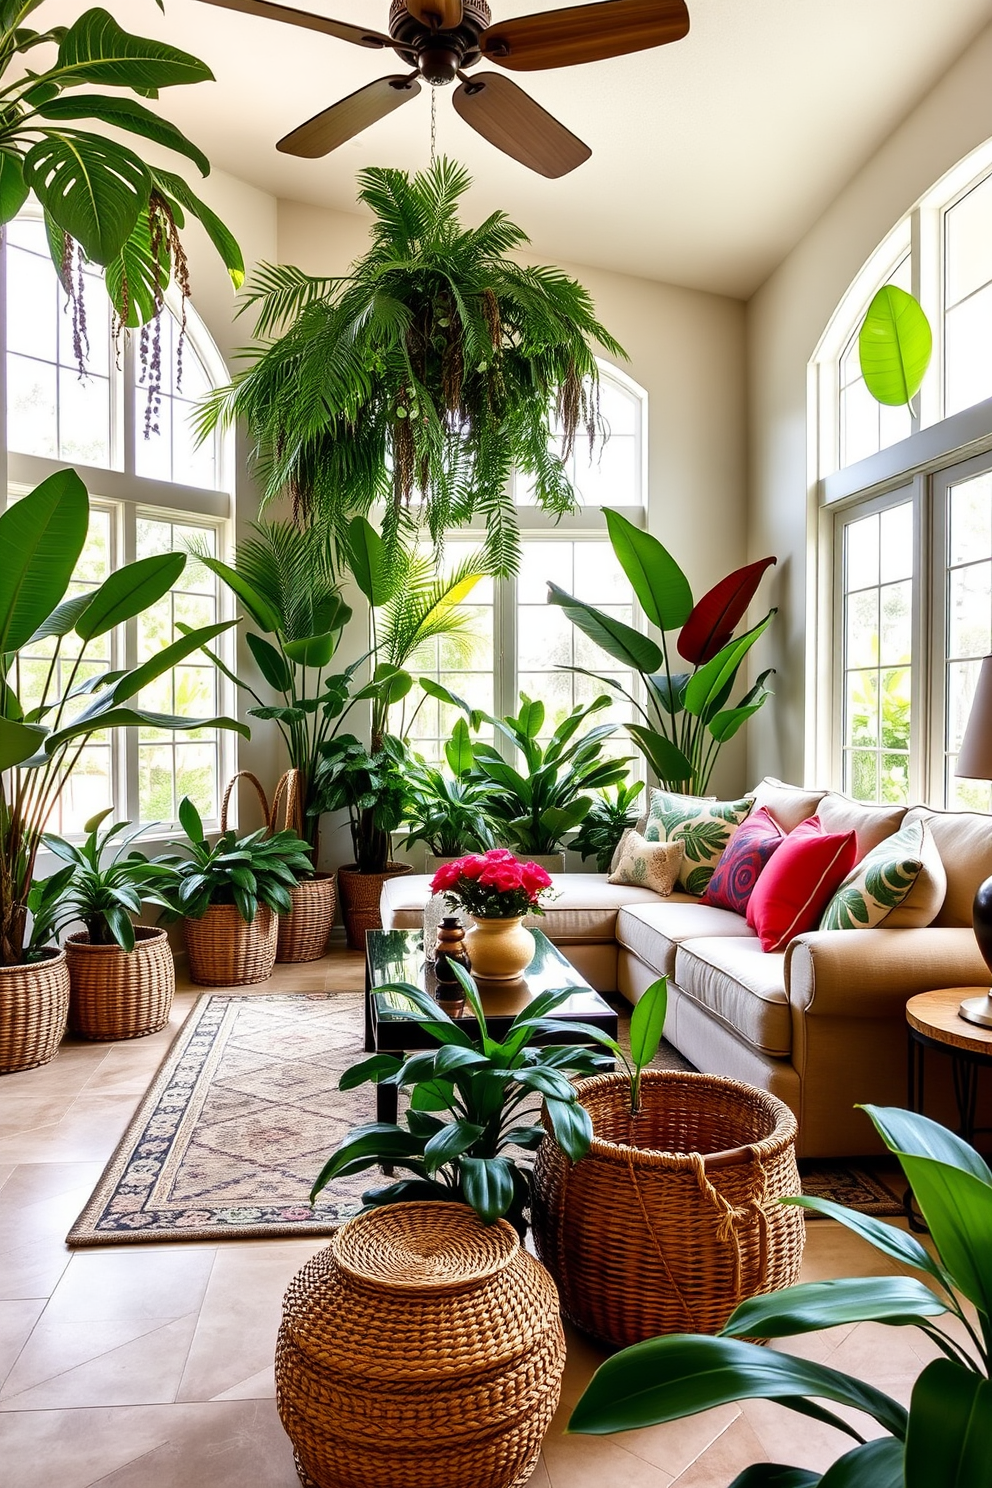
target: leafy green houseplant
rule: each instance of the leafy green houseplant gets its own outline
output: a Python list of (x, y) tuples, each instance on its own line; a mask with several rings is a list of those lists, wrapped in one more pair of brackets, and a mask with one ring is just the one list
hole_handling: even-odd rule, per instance
[(483, 852), (495, 846), (494, 821), (488, 810), (489, 792), (485, 783), (457, 775), (449, 775), (412, 754), (407, 759), (403, 773), (406, 792), (402, 817), (409, 829), (406, 841), (408, 847), (424, 841), (429, 852), (436, 857), (456, 857), (466, 852)]
[[(652, 1339), (611, 1357), (597, 1372), (572, 1414), (569, 1431), (601, 1435), (669, 1421), (739, 1399), (768, 1398), (803, 1416), (828, 1422), (855, 1442), (824, 1474), (781, 1464), (759, 1463), (735, 1477), (734, 1488), (949, 1488), (987, 1482), (992, 1454), (992, 1245), (992, 1172), (972, 1147), (930, 1119), (901, 1109), (865, 1106), (874, 1125), (903, 1168), (934, 1241), (935, 1254), (900, 1229), (827, 1200), (801, 1196), (785, 1200), (833, 1218), (921, 1277), (890, 1276), (811, 1282), (749, 1299), (736, 1309), (719, 1337), (677, 1335)], [(919, 1329), (941, 1354), (925, 1366), (914, 1384), (909, 1409), (878, 1388), (814, 1360), (781, 1353), (742, 1340), (795, 1336), (862, 1321)], [(870, 1440), (823, 1401), (868, 1414), (883, 1432)], [(941, 1317), (955, 1320), (952, 1332), (938, 1325)]]
[[(182, 176), (148, 163), (116, 137), (121, 131), (182, 156), (206, 176), (211, 166), (201, 150), (176, 127), (138, 101), (138, 97), (157, 97), (160, 89), (212, 80), (212, 73), (201, 60), (166, 44), (127, 33), (104, 8), (87, 9), (69, 26), (34, 29), (26, 24), (46, 0), (2, 0), (0, 7), (0, 92), (3, 102), (3, 128), (0, 146), (0, 226), (14, 219), (32, 190), (43, 208), (53, 262), (66, 292), (75, 301), (77, 353), (81, 358), (86, 329), (76, 297), (79, 255), (105, 269), (105, 283), (120, 325), (135, 328), (159, 316), (169, 284), (174, 281), (184, 299), (189, 293), (189, 272), (180, 236), (187, 215), (199, 220), (238, 289), (245, 276), (239, 247), (224, 224), (192, 191)], [(40, 49), (47, 65), (39, 66), (36, 54)]]
[(391, 835), (403, 821), (406, 795), (405, 761), (406, 751), (400, 741), (388, 735), (381, 739), (379, 748), (373, 751), (353, 734), (342, 734), (333, 736), (323, 747), (316, 778), (316, 810), (323, 812), (347, 810), (354, 854), (354, 867), (360, 873), (375, 875), (385, 873), (391, 860)]
[(643, 789), (643, 781), (635, 781), (628, 784), (618, 783), (611, 794), (606, 791), (599, 792), (588, 809), (570, 846), (584, 860), (595, 856), (597, 870), (602, 873), (608, 871), (615, 851), (625, 831), (635, 826), (639, 816), (632, 805)]
[(486, 554), (492, 573), (508, 573), (516, 567), (520, 542), (508, 478), (514, 468), (533, 478), (538, 505), (554, 513), (571, 510), (575, 499), (553, 436), (559, 426), (566, 458), (580, 427), (594, 439), (599, 431), (595, 343), (617, 358), (624, 352), (596, 318), (588, 292), (557, 268), (523, 267), (510, 255), (527, 237), (500, 211), (474, 229), (459, 222), (459, 202), (471, 183), (465, 169), (443, 158), (418, 175), (375, 167), (359, 174), (359, 199), (373, 214), (370, 248), (342, 278), (314, 278), (293, 267), (264, 265), (252, 281), (245, 304), (258, 310), (252, 365), (203, 404), (200, 427), (205, 431), (243, 416), (256, 445), (266, 499), (288, 490), (303, 506), (325, 515), (343, 533), (350, 519), (385, 501), (387, 545), (395, 552), (397, 534), (421, 515), (437, 546), (446, 530), (478, 515), (487, 523)]
[[(733, 572), (695, 603), (685, 574), (660, 542), (615, 511), (604, 512), (612, 546), (648, 621), (660, 630), (658, 641), (571, 595), (551, 582), (548, 602), (562, 606), (571, 621), (614, 660), (640, 677), (644, 704), (614, 679), (591, 674), (626, 698), (640, 720), (626, 727), (664, 788), (695, 795), (704, 795), (720, 749), (766, 702), (768, 669), (734, 703), (730, 700), (745, 658), (777, 612), (771, 609), (758, 624), (735, 638), (733, 633), (753, 598), (764, 571), (777, 560), (771, 556)], [(667, 636), (676, 630), (675, 647), (681, 662), (673, 656)], [(690, 671), (678, 669), (687, 662)]]
[[(591, 1049), (572, 1046), (576, 1025), (554, 1019), (554, 1011), (570, 994), (568, 990), (547, 992), (535, 998), (514, 1020), (502, 1041), (491, 1039), (475, 981), (453, 965), (478, 1028), (478, 1037), (446, 1014), (429, 994), (406, 982), (380, 990), (399, 993), (409, 1004), (411, 1015), (439, 1046), (404, 1059), (380, 1052), (343, 1074), (339, 1088), (347, 1091), (368, 1083), (388, 1083), (409, 1091), (409, 1107), (401, 1124), (373, 1123), (353, 1129), (331, 1156), (314, 1183), (311, 1200), (332, 1180), (385, 1164), (401, 1168), (412, 1176), (364, 1194), (368, 1206), (408, 1200), (459, 1200), (470, 1205), (487, 1224), (505, 1215), (523, 1234), (530, 1197), (529, 1172), (518, 1152), (534, 1151), (545, 1137), (534, 1106), (542, 1100), (557, 1140), (576, 1162), (586, 1154), (592, 1133), (570, 1075), (594, 1073), (604, 1061)], [(561, 1036), (562, 1045), (533, 1044), (535, 1037)]]

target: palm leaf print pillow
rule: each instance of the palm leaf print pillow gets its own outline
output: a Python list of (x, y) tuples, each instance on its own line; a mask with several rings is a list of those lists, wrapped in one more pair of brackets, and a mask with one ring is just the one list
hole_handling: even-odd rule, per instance
[(878, 925), (907, 898), (923, 869), (924, 824), (914, 820), (873, 848), (849, 874), (828, 904), (820, 921), (820, 930), (873, 928)]
[(754, 802), (753, 795), (730, 802), (671, 793), (655, 788), (652, 793), (644, 836), (649, 841), (682, 842), (684, 853), (678, 881), (687, 894), (702, 895), (724, 851), (740, 823), (746, 818)]

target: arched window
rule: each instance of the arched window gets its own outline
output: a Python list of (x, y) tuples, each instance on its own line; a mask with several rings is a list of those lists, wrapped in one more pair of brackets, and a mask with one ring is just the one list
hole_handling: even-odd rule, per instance
[[(992, 140), (942, 179), (891, 232), (839, 304), (811, 365), (817, 388), (813, 454), (817, 471), (819, 570), (831, 584), (833, 621), (817, 629), (818, 675), (834, 681), (817, 699), (818, 772), (862, 799), (963, 804), (988, 809), (992, 795), (986, 783), (958, 779), (953, 771), (982, 656), (992, 651)], [(857, 364), (857, 332), (872, 294), (887, 281), (914, 292), (926, 312), (934, 334), (934, 354), (922, 388), (910, 409), (880, 409), (866, 394)]]
[[(5, 228), (2, 256), (6, 335), (3, 357), (7, 500), (14, 500), (66, 463), (77, 468), (92, 497), (90, 528), (71, 593), (97, 586), (116, 566), (157, 552), (200, 549), (223, 556), (233, 511), (229, 488), (232, 469), (225, 440), (217, 436), (196, 449), (189, 418), (196, 398), (228, 378), (221, 358), (193, 307), (187, 306), (185, 336), (169, 304), (161, 317), (157, 355), (152, 332), (144, 370), (136, 336), (114, 336), (109, 302), (95, 268), (84, 269), (80, 312), (75, 318), (52, 265), (41, 218), (26, 212)], [(180, 797), (190, 794), (209, 823), (218, 819), (218, 783), (233, 770), (232, 739), (225, 731), (178, 733), (145, 729), (98, 736), (84, 749), (49, 825), (53, 831), (78, 832), (87, 818), (108, 805), (119, 819), (173, 824)], [(106, 638), (102, 657), (87, 649), (87, 676), (121, 665), (134, 666), (179, 635), (179, 624), (204, 625), (225, 616), (226, 597), (205, 567), (191, 558), (174, 590), (138, 618)], [(226, 683), (206, 657), (195, 655), (140, 694), (140, 704), (154, 712), (210, 716), (231, 709)], [(26, 700), (41, 687), (53, 644), (43, 641), (21, 655), (21, 696)], [(66, 640), (59, 665), (72, 665), (71, 640)], [(148, 378), (156, 384), (150, 400)]]

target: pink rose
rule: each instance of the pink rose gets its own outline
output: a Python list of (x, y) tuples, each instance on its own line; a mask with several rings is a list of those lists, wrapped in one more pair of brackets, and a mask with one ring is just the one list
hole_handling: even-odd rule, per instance
[(430, 889), (433, 894), (451, 889), (460, 877), (458, 863), (442, 864), (437, 870), (430, 884)]
[(517, 861), (514, 854), (507, 849), (493, 849), (488, 851), (483, 855), (488, 863), (515, 862)]
[(474, 880), (479, 879), (486, 866), (486, 859), (480, 854), (470, 854), (460, 860), (461, 873), (464, 877)]
[(497, 865), (494, 882), (497, 889), (502, 892), (510, 892), (521, 888), (521, 874), (519, 864), (513, 864)]
[(552, 882), (550, 875), (536, 863), (529, 861), (523, 865), (521, 873), (522, 886), (529, 894), (536, 895), (543, 889), (550, 887)]

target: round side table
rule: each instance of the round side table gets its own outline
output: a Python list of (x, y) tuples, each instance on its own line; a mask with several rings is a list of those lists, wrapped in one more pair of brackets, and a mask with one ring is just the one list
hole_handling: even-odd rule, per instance
[(988, 989), (977, 987), (939, 988), (916, 996), (907, 1001), (906, 1012), (909, 1040), (908, 1081), (908, 1108), (922, 1114), (924, 1105), (924, 1064), (926, 1048), (933, 1048), (951, 1057), (954, 1086), (959, 1118), (959, 1134), (970, 1143), (976, 1132), (975, 1121), (978, 1069), (992, 1064), (992, 1028), (985, 1028), (962, 1019), (958, 1014), (958, 1007), (965, 998), (985, 995)]

